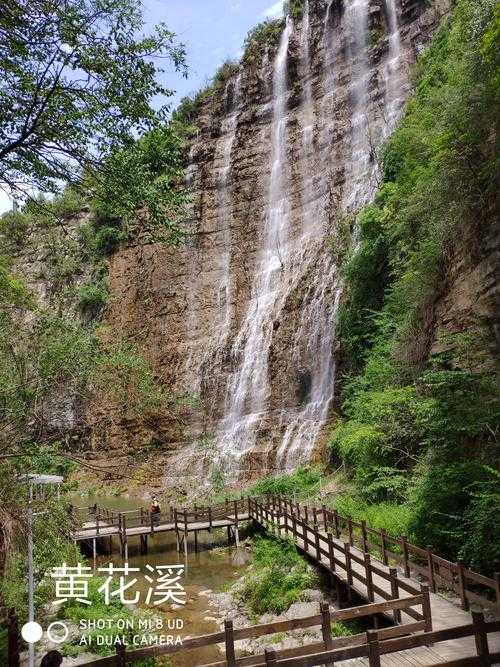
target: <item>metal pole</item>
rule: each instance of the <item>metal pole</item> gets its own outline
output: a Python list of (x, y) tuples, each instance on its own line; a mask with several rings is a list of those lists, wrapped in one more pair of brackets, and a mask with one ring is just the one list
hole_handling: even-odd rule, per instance
[[(29, 493), (28, 516), (28, 608), (29, 622), (34, 622), (34, 584), (33, 561), (33, 510), (32, 506), (33, 498), (33, 484), (30, 482)], [(28, 647), (29, 667), (34, 667), (34, 643), (29, 643)]]

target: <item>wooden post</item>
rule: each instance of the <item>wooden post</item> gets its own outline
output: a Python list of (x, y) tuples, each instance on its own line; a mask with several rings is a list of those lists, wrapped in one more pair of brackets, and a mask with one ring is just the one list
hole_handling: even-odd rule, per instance
[(333, 573), (335, 571), (334, 550), (334, 545), (333, 538), (331, 533), (328, 533), (327, 537), (328, 539), (329, 562), (330, 569)]
[(500, 573), (495, 571), (494, 576), (495, 586), (496, 600), (496, 604), (498, 609), (500, 609)]
[(270, 665), (271, 666), (277, 665), (277, 660), (276, 651), (272, 649), (265, 649), (265, 656), (266, 666)]
[(432, 614), (430, 600), (429, 589), (429, 585), (421, 585), (421, 592), (423, 596), (422, 608), (422, 612), (424, 617), (425, 629), (424, 627), (425, 632), (432, 632), (433, 627), (432, 624)]
[(323, 523), (323, 528), (325, 532), (328, 532), (328, 527), (327, 512), (326, 507), (323, 503), (322, 507)]
[[(320, 611), (322, 618), (322, 637), (324, 644), (325, 650), (328, 651), (333, 649), (333, 643), (331, 625), (331, 618), (330, 611), (328, 603), (320, 603)], [(332, 665), (334, 663), (326, 663)]]
[(459, 589), (459, 594), (461, 602), (461, 606), (463, 610), (468, 610), (469, 606), (466, 591), (466, 585), (465, 570), (463, 562), (459, 560), (457, 563), (458, 585)]
[(364, 559), (366, 578), (367, 595), (370, 602), (374, 602), (373, 578), (371, 566), (371, 557), (369, 553), (365, 552), (364, 555)]
[(237, 549), (239, 546), (239, 531), (238, 524), (236, 524), (234, 528), (235, 533), (234, 538), (235, 536), (235, 542)]
[(353, 534), (352, 519), (349, 515), (349, 517), (347, 517), (348, 527), (348, 531), (349, 543), (352, 547), (353, 545)]
[(99, 514), (96, 513), (96, 534), (99, 535)]
[(198, 531), (196, 530), (194, 531), (194, 535), (195, 553), (199, 552), (198, 551)]
[(93, 545), (93, 563), (94, 571), (96, 568), (97, 548), (96, 542), (96, 538), (94, 537), (92, 541)]
[(335, 533), (338, 540), (340, 537), (340, 532), (339, 519), (338, 512), (336, 509), (333, 511), (334, 521)]
[(227, 667), (235, 667), (236, 665), (235, 649), (234, 644), (234, 636), (233, 621), (227, 619), (224, 623), (225, 643), (226, 661)]
[(408, 551), (408, 545), (406, 536), (401, 536), (401, 545), (403, 553), (403, 560), (405, 577), (409, 578), (410, 576), (409, 558)]
[(436, 590), (436, 585), (434, 576), (433, 559), (433, 555), (431, 550), (429, 546), (427, 548), (428, 577), (430, 588), (435, 594)]
[(477, 655), (481, 657), (486, 657), (490, 655), (487, 634), (484, 629), (485, 621), (483, 612), (472, 611), (471, 613), (474, 626), (474, 633)]
[(14, 610), (10, 609), (8, 613), (8, 667), (20, 667), (19, 635), (18, 621)]
[[(351, 546), (349, 542), (344, 542), (345, 555), (346, 565), (347, 583), (351, 588), (353, 581), (351, 563), (350, 546)], [(350, 587), (349, 591), (350, 592)]]
[(126, 517), (127, 516), (123, 515), (122, 520), (123, 541), (123, 545), (124, 551), (123, 556), (126, 562), (128, 559), (128, 539), (126, 529), (127, 531), (126, 524)]
[(368, 647), (369, 667), (381, 667), (380, 654), (379, 644), (378, 639), (378, 634), (376, 630), (367, 630), (367, 643)]
[[(397, 568), (390, 568), (389, 571), (391, 587), (391, 599), (399, 599), (399, 589), (397, 577)], [(394, 610), (393, 612), (394, 624), (401, 624), (401, 610)]]
[(211, 533), (212, 529), (212, 511), (211, 507), (208, 508), (209, 524), (209, 530)]
[(380, 534), (381, 534), (382, 556), (383, 563), (387, 566), (389, 564), (387, 552), (386, 536), (387, 536), (385, 529), (381, 529)]
[(125, 646), (121, 644), (117, 644), (116, 649), (116, 663), (115, 663), (117, 667), (126, 667), (126, 657), (125, 653), (126, 651)]
[(364, 521), (361, 521), (362, 541), (363, 549), (364, 552), (368, 552), (367, 539), (366, 521), (362, 520)]
[(320, 537), (319, 528), (317, 522), (315, 522), (314, 527), (315, 546), (316, 552), (316, 558), (318, 562), (321, 562), (320, 541)]

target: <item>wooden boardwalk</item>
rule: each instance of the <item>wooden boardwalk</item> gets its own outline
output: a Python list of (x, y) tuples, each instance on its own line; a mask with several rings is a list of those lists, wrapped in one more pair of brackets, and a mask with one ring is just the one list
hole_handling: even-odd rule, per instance
[[(229, 502), (212, 508), (175, 509), (154, 517), (144, 510), (120, 515), (94, 507), (94, 521), (80, 524), (74, 532), (75, 541), (91, 540), (96, 541), (118, 535), (127, 555), (127, 537), (139, 536), (142, 544), (149, 534), (175, 531), (179, 551), (183, 545), (186, 555), (188, 534), (194, 533), (196, 545), (198, 531), (226, 528), (238, 544), (238, 527), (241, 521), (253, 520), (268, 531), (293, 540), (298, 548), (327, 573), (336, 591), (340, 610), (331, 611), (327, 605), (322, 605), (318, 616), (238, 629), (226, 620), (224, 632), (184, 640), (183, 647), (151, 647), (125, 653), (119, 646), (115, 655), (90, 663), (93, 667), (124, 666), (143, 659), (220, 643), (225, 644), (226, 657), (209, 667), (257, 667), (271, 665), (286, 667), (302, 667), (334, 663), (348, 666), (395, 667), (434, 665), (465, 667), (500, 664), (500, 622), (487, 623), (481, 613), (466, 611), (470, 603), (480, 603), (500, 612), (500, 576), (490, 579), (408, 543), (404, 537), (396, 539), (323, 508), (308, 508), (281, 498), (268, 497), (265, 501), (249, 498)], [(259, 656), (236, 657), (238, 639), (261, 636), (321, 624), (323, 642), (277, 652), (270, 650)], [(376, 629), (353, 637), (332, 638), (330, 622), (370, 616)], [(456, 592), (463, 608), (436, 592), (438, 584)], [(393, 621), (393, 627), (379, 628), (380, 614)], [(367, 604), (353, 607), (353, 594), (366, 600)], [(423, 576), (429, 584), (421, 584)]]
[[(261, 506), (255, 512), (257, 521), (266, 528), (276, 529), (279, 534), (291, 537), (299, 549), (350, 590), (354, 591), (360, 596), (372, 602), (382, 602), (395, 594), (391, 586), (391, 568), (371, 557), (367, 561), (366, 553), (357, 548), (330, 535), (330, 540), (333, 544), (333, 554), (335, 568), (332, 572), (330, 554), (321, 553), (323, 547), (329, 548), (329, 541), (327, 533), (310, 526), (295, 516), (288, 513), (287, 508), (277, 512)], [(382, 656), (382, 665), (429, 665), (476, 656), (476, 645), (473, 637), (465, 637), (451, 641), (443, 642), (432, 648), (424, 647), (403, 652), (397, 656), (397, 664), (394, 656)], [(432, 622), (432, 629), (436, 631), (470, 624), (471, 615), (440, 595), (435, 593), (429, 593)], [(416, 592), (421, 586), (420, 582), (398, 573), (398, 594), (400, 598), (410, 597), (412, 587)], [(489, 636), (490, 652), (500, 654), (500, 631)], [(369, 664), (365, 658), (359, 658), (344, 664)], [(402, 622), (411, 622), (412, 618), (403, 611), (401, 617)], [(372, 571), (367, 582), (367, 562), (371, 567)], [(302, 510), (298, 515), (305, 516)], [(320, 540), (316, 539), (319, 532)]]

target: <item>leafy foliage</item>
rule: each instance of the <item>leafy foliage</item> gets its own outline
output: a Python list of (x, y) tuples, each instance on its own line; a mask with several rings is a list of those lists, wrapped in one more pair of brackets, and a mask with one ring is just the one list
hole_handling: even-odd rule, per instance
[(243, 579), (243, 583), (237, 592), (238, 596), (253, 615), (259, 616), (266, 613), (272, 613), (279, 614), (285, 611), (295, 602), (301, 599), (303, 591), (315, 585), (316, 581), (316, 576), (305, 560), (300, 557), (292, 541), (288, 541), (275, 538), (259, 537), (254, 541), (252, 565)]
[(322, 477), (321, 472), (318, 468), (312, 467), (302, 467), (290, 474), (285, 474), (275, 477), (271, 477), (263, 478), (250, 488), (250, 493), (254, 495), (263, 495), (267, 494), (288, 496), (297, 495), (297, 496), (306, 495), (318, 488)]
[(156, 95), (170, 96), (172, 92), (157, 82), (157, 74), (163, 71), (157, 67), (158, 57), (166, 57), (178, 69), (184, 69), (184, 48), (176, 44), (174, 35), (162, 23), (149, 35), (137, 37), (143, 26), (140, 6), (131, 0), (90, 0), (48, 3), (41, 0), (6, 0), (0, 19), (0, 39), (4, 47), (0, 59), (2, 82), (0, 86), (0, 182), (2, 186), (21, 191), (28, 185), (43, 191), (57, 191), (57, 180), (76, 181), (83, 167), (98, 173), (101, 157), (130, 142), (135, 133), (143, 134), (165, 120), (168, 106), (156, 111), (149, 104)]
[(81, 286), (78, 291), (78, 300), (81, 311), (91, 317), (97, 316), (102, 310), (106, 304), (109, 294), (105, 285), (101, 283), (89, 283)]
[(218, 68), (215, 74), (206, 86), (201, 89), (191, 96), (184, 97), (174, 111), (172, 116), (174, 123), (179, 122), (187, 125), (186, 131), (189, 133), (194, 127), (198, 116), (203, 105), (209, 100), (220, 100), (222, 92), (224, 91), (229, 80), (236, 75), (240, 67), (239, 63), (231, 60), (227, 60)]
[[(416, 93), (407, 106), (406, 115), (383, 152), (384, 181), (375, 200), (359, 215), (360, 242), (343, 267), (348, 295), (341, 307), (340, 330), (345, 355), (342, 416), (332, 434), (332, 454), (346, 465), (363, 502), (403, 502), (411, 512), (410, 529), (416, 541), (430, 544), (443, 555), (455, 558), (462, 542), (464, 558), (486, 567), (480, 553), (489, 553), (491, 532), (485, 531), (485, 498), (491, 498), (492, 481), (485, 465), (497, 458), (495, 443), (500, 427), (500, 399), (491, 360), (489, 334), (479, 322), (448, 336), (433, 329), (433, 304), (441, 292), (447, 263), (459, 244), (465, 244), (473, 258), (485, 229), (490, 222), (497, 169), (491, 137), (495, 111), (495, 57), (490, 44), (499, 18), (491, 0), (474, 3), (459, 0), (449, 21), (438, 31), (429, 49), (418, 60)], [(432, 342), (437, 341), (442, 352), (429, 357)], [(471, 513), (478, 512), (478, 530), (474, 531)]]
[(180, 223), (187, 199), (187, 193), (182, 184), (183, 173), (182, 152), (184, 133), (179, 123), (157, 128), (123, 148), (115, 149), (104, 162), (99, 178), (95, 183), (91, 203), (97, 218), (94, 242), (96, 249), (106, 255), (115, 249), (122, 239), (136, 236), (139, 232), (151, 239), (178, 243), (184, 235)]
[(304, 0), (288, 0), (284, 2), (284, 11), (285, 15), (289, 15), (295, 20), (300, 20), (304, 14), (305, 4)]
[(269, 19), (255, 26), (247, 35), (245, 39), (243, 61), (247, 63), (254, 62), (261, 54), (265, 47), (275, 48), (279, 42), (284, 26), (284, 19), (277, 19), (271, 20)]

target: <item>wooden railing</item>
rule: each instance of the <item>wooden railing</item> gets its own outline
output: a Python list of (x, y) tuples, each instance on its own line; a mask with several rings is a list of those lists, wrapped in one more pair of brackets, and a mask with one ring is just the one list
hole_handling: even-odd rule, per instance
[[(381, 569), (366, 551), (361, 557), (358, 551), (348, 542), (341, 544), (335, 542), (331, 533), (324, 534), (316, 523), (312, 526), (303, 518), (293, 511), (289, 514), (283, 506), (276, 510), (257, 500), (250, 500), (251, 514), (258, 522), (272, 530), (278, 529), (286, 537), (290, 537), (320, 565), (332, 574), (343, 573), (349, 592), (355, 581), (364, 586), (366, 599), (370, 602), (374, 602), (376, 594), (386, 600), (398, 599), (403, 591), (411, 596), (423, 595), (423, 607), (422, 614), (412, 609), (406, 612), (418, 622), (426, 621), (425, 629), (430, 632), (429, 587), (423, 585), (419, 588), (398, 576), (397, 568)], [(387, 590), (376, 584), (374, 580), (375, 575), (388, 582)], [(397, 609), (394, 614), (394, 622), (400, 622), (401, 612)]]
[[(321, 606), (319, 615), (269, 624), (235, 629), (231, 621), (226, 621), (224, 631), (187, 639), (179, 646), (160, 645), (129, 651), (122, 646), (117, 646), (117, 654), (86, 663), (86, 667), (125, 667), (145, 659), (171, 655), (190, 650), (200, 649), (222, 643), (225, 647), (225, 659), (205, 666), (208, 667), (262, 667), (273, 665), (284, 667), (312, 667), (319, 664), (332, 664), (355, 658), (368, 658), (370, 667), (380, 667), (381, 656), (469, 637), (475, 637), (476, 656), (440, 663), (444, 667), (472, 667), (498, 664), (500, 653), (489, 654), (488, 634), (500, 631), (500, 621), (486, 622), (482, 613), (472, 612), (472, 624), (412, 635), (412, 624), (369, 631), (351, 637), (331, 638), (331, 622), (378, 613), (377, 608), (396, 604), (392, 602), (331, 612), (326, 604)], [(242, 639), (254, 638), (321, 625), (322, 641), (295, 648), (278, 651), (266, 649), (264, 654), (236, 658), (235, 642)], [(412, 600), (407, 597), (406, 602), (412, 605)]]
[(350, 545), (359, 547), (363, 552), (375, 553), (385, 565), (398, 564), (407, 578), (415, 574), (424, 577), (430, 586), (431, 591), (436, 592), (439, 587), (455, 591), (460, 599), (462, 608), (467, 610), (472, 602), (484, 607), (496, 607), (496, 611), (500, 611), (500, 573), (496, 573), (493, 579), (473, 571), (460, 562), (454, 562), (447, 560), (427, 549), (411, 544), (404, 535), (398, 538), (388, 535), (386, 531), (370, 528), (364, 521), (356, 522), (350, 517), (341, 516), (336, 510), (330, 510), (323, 506), (319, 508), (302, 505), (281, 497), (268, 496), (266, 504), (276, 513), (286, 513), (294, 515), (313, 525), (318, 525), (326, 533), (330, 532), (338, 539), (344, 536)]
[(367, 632), (367, 641), (363, 645), (337, 649), (335, 648), (313, 654), (297, 657), (282, 657), (277, 651), (267, 649), (265, 653), (265, 662), (259, 664), (264, 666), (297, 667), (313, 667), (319, 664), (334, 664), (355, 658), (368, 658), (370, 667), (381, 667), (381, 656), (386, 655), (452, 640), (474, 636), (477, 656), (464, 657), (461, 659), (439, 663), (443, 667), (483, 667), (497, 664), (500, 659), (500, 653), (490, 654), (488, 643), (488, 634), (500, 631), (500, 622), (485, 623), (484, 614), (473, 612), (473, 620), (472, 624), (432, 632), (391, 639), (384, 639), (381, 635), (381, 631), (373, 630)]
[[(364, 644), (367, 639), (366, 633), (340, 638), (333, 638), (331, 626), (334, 622), (371, 617), (384, 612), (408, 611), (413, 607), (423, 604), (422, 594), (404, 599), (332, 611), (326, 603), (321, 603), (318, 614), (312, 616), (236, 629), (231, 621), (225, 621), (224, 631), (184, 640), (182, 646), (154, 646), (126, 652), (120, 647), (117, 655), (87, 663), (87, 667), (103, 667), (107, 665), (127, 665), (148, 658), (171, 655), (184, 651), (203, 648), (223, 643), (225, 647), (225, 659), (215, 663), (211, 663), (210, 667), (248, 667), (265, 664), (265, 654), (255, 655), (237, 658), (235, 643), (240, 640), (265, 636), (306, 628), (321, 627), (322, 641), (297, 648), (284, 650), (279, 653), (280, 657), (294, 657), (333, 649)], [(378, 638), (383, 639), (398, 637), (423, 629), (421, 624), (410, 623), (378, 630)]]

